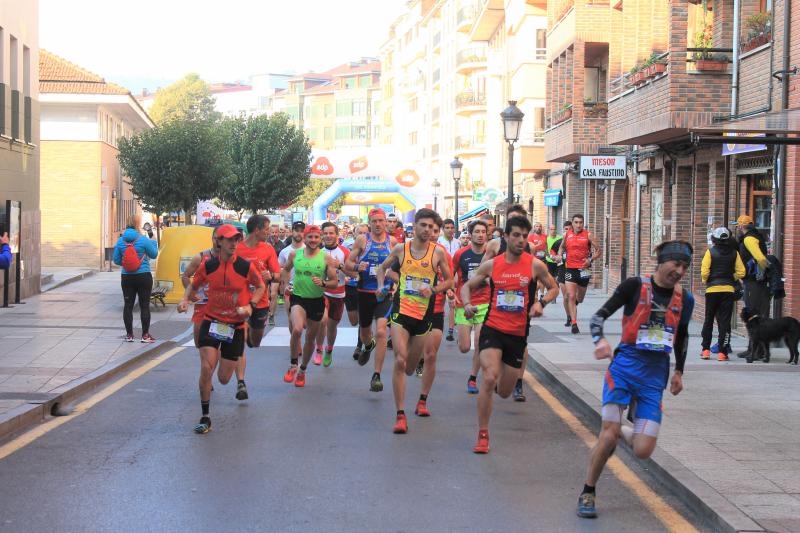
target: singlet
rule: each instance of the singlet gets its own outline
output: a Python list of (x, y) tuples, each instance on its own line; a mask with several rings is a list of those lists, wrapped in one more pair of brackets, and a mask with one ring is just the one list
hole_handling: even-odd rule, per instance
[(205, 317), (218, 321), (243, 327), (243, 320), (238, 314), (235, 308), (250, 304), (250, 285), (257, 286), (263, 286), (264, 282), (255, 265), (244, 259), (235, 255), (227, 261), (223, 261), (218, 257), (211, 257), (202, 262), (192, 281), (192, 285), (196, 289), (207, 283), (207, 292), (208, 302), (205, 309)]
[[(280, 266), (283, 267), (287, 262), (290, 254), (295, 251), (304, 249), (306, 245), (302, 244), (299, 248), (294, 248), (291, 246), (287, 246), (282, 249), (278, 257)], [(289, 285), (291, 286), (293, 282), (294, 278), (294, 267), (290, 272)]]
[[(359, 282), (359, 277), (353, 277), (347, 276), (345, 285), (348, 287), (357, 287)], [(355, 240), (353, 239), (347, 239), (343, 244), (348, 251), (348, 256), (352, 248), (353, 244), (354, 246)], [(357, 267), (359, 260), (357, 257), (355, 261)]]
[[(463, 304), (460, 294), (463, 286), (474, 274), (480, 265), (482, 260), (485, 255), (485, 251), (479, 254), (474, 252), (471, 246), (467, 246), (457, 251), (453, 259), (456, 271), (458, 275), (458, 281), (456, 291), (456, 306), (463, 309)], [(471, 302), (474, 306), (489, 303), (489, 296), (490, 290), (487, 282), (478, 289), (471, 292)]]
[[(332, 249), (330, 249), (324, 246), (322, 248), (326, 255), (330, 256), (335, 260), (337, 264), (344, 264), (349, 254), (349, 250), (343, 246), (340, 245)], [(344, 298), (345, 294), (345, 275), (343, 271), (337, 268), (338, 286), (332, 290), (325, 290), (324, 295), (335, 298)]]
[(547, 252), (548, 252), (545, 259), (547, 263), (555, 263), (559, 247), (562, 241), (562, 236), (556, 236), (554, 237), (548, 236), (546, 240)]
[[(208, 285), (204, 284), (196, 290), (196, 295), (198, 299), (195, 303), (195, 305), (204, 305), (208, 303), (207, 289)], [(201, 258), (200, 264), (202, 265), (208, 258), (213, 257), (212, 248), (204, 251), (200, 252)]]
[(433, 289), (436, 273), (432, 266), (433, 257), (436, 247), (435, 243), (429, 242), (425, 254), (419, 259), (414, 258), (411, 252), (412, 240), (404, 243), (404, 254), (400, 265), (399, 278), (399, 289), (395, 295), (395, 311), (405, 316), (417, 319), (424, 319), (431, 308), (432, 299), (421, 296), (420, 291), (426, 287)]
[[(378, 266), (384, 262), (391, 252), (391, 246), (389, 234), (385, 234), (385, 239), (382, 243), (373, 240), (370, 233), (365, 233), (366, 244), (365, 249), (359, 261), (367, 262), (369, 266), (365, 271), (360, 272), (360, 278), (358, 284), (359, 291), (364, 292), (375, 292), (377, 289), (377, 284), (376, 271)], [(392, 282), (387, 277), (384, 281), (384, 288), (388, 290), (391, 286)]]
[(486, 319), (484, 323), (494, 329), (510, 335), (527, 337), (529, 329), (528, 311), (533, 302), (536, 291), (536, 283), (531, 279), (533, 256), (523, 253), (517, 262), (512, 264), (507, 263), (505, 254), (496, 256), (493, 260), (492, 274), (490, 280), (490, 304)]
[[(443, 313), (444, 309), (446, 296), (446, 292), (440, 292), (435, 296), (435, 300), (433, 312), (436, 313)], [(436, 272), (436, 279), (434, 286), (438, 285), (441, 281), (442, 277), (441, 269), (439, 268)], [(453, 260), (447, 252), (445, 255), (452, 275), (453, 267)], [(435, 243), (440, 247), (446, 252), (446, 248), (440, 243)]]
[(324, 288), (314, 284), (312, 277), (315, 276), (325, 281), (326, 268), (325, 253), (319, 251), (312, 257), (306, 257), (307, 248), (304, 248), (295, 254), (293, 266), (295, 273), (292, 289), (292, 294), (304, 298), (322, 298), (324, 293)]
[[(243, 241), (236, 246), (236, 254), (240, 257), (249, 261), (255, 265), (259, 272), (263, 275), (263, 272), (268, 270), (275, 276), (280, 276), (280, 267), (277, 256), (273, 247), (265, 242), (260, 242), (253, 248), (250, 247)], [(264, 294), (256, 306), (262, 309), (269, 306), (269, 291), (264, 291)]]
[(528, 235), (528, 240), (531, 245), (532, 255), (541, 260), (544, 261), (547, 255), (547, 243), (546, 245), (547, 238), (545, 234), (539, 234), (532, 232)]
[(590, 258), (590, 244), (587, 230), (583, 230), (579, 233), (570, 230), (564, 237), (564, 245), (567, 255), (566, 264), (566, 268), (582, 269), (586, 267), (585, 263)]

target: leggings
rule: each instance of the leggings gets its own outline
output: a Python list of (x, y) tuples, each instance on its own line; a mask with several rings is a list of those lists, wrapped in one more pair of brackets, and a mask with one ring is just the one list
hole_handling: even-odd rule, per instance
[(121, 274), (121, 284), (124, 300), (124, 304), (123, 319), (127, 335), (133, 335), (133, 310), (136, 300), (137, 294), (139, 300), (142, 329), (142, 335), (149, 333), (150, 322), (151, 318), (149, 305), (151, 292), (153, 283), (152, 274), (148, 272), (136, 274)]
[(733, 292), (717, 292), (715, 293), (706, 293), (705, 298), (705, 318), (701, 334), (702, 338), (702, 349), (709, 349), (711, 345), (711, 341), (713, 332), (713, 325), (716, 318), (718, 330), (718, 351), (727, 354), (727, 347), (730, 342), (731, 318), (735, 304)]

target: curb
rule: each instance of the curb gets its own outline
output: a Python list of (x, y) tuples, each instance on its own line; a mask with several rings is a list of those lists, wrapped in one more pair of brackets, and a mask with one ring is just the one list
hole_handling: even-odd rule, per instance
[[(622, 444), (616, 450), (623, 450), (626, 462), (634, 461), (645, 466), (657, 481), (661, 483), (676, 495), (679, 500), (692, 509), (716, 531), (739, 532), (765, 532), (764, 528), (754, 521), (713, 488), (683, 465), (668, 453), (657, 447), (650, 459), (644, 461), (633, 457), (627, 445)], [(600, 413), (595, 406), (599, 406), (598, 400), (568, 376), (539, 352), (529, 346), (530, 354), (528, 368), (544, 385), (593, 431), (598, 432), (601, 426), (601, 418)]]
[(27, 429), (31, 426), (41, 422), (50, 417), (55, 406), (64, 406), (79, 397), (106, 383), (119, 374), (145, 360), (161, 354), (181, 344), (171, 340), (160, 342), (133, 352), (118, 360), (108, 363), (89, 373), (57, 388), (50, 392), (51, 398), (37, 402), (26, 403), (10, 410), (0, 416), (0, 440), (4, 439), (10, 435)]
[(82, 280), (95, 274), (100, 271), (94, 269), (93, 270), (89, 270), (82, 273), (66, 279), (47, 287), (42, 287), (40, 291), (42, 293), (48, 292), (52, 290), (63, 286), (68, 284)]

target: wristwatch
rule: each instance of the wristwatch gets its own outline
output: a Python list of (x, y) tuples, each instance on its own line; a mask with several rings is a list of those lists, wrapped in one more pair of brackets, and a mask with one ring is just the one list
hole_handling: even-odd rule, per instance
[(544, 309), (548, 303), (549, 302), (544, 301), (543, 297), (540, 297), (538, 301), (542, 307)]

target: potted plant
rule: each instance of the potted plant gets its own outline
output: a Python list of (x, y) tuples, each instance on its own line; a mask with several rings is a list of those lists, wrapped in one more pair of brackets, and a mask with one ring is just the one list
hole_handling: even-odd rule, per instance
[(566, 121), (572, 117), (572, 103), (565, 103), (560, 110), (556, 116), (555, 124), (557, 124)]
[(727, 70), (728, 58), (726, 54), (707, 54), (702, 58), (696, 60), (695, 65), (698, 71), (712, 71), (723, 72)]
[(746, 52), (768, 43), (771, 39), (771, 21), (769, 13), (763, 12), (759, 12), (748, 17), (745, 22), (745, 27), (747, 30), (747, 35), (742, 37), (741, 51)]
[(629, 70), (629, 75), (628, 79), (631, 85), (637, 86), (641, 81), (642, 76), (641, 71), (641, 67), (637, 64)]
[(648, 59), (647, 64), (648, 62), (647, 71), (648, 78), (651, 78), (663, 73), (666, 69), (666, 65), (660, 57), (659, 53), (654, 51)]

